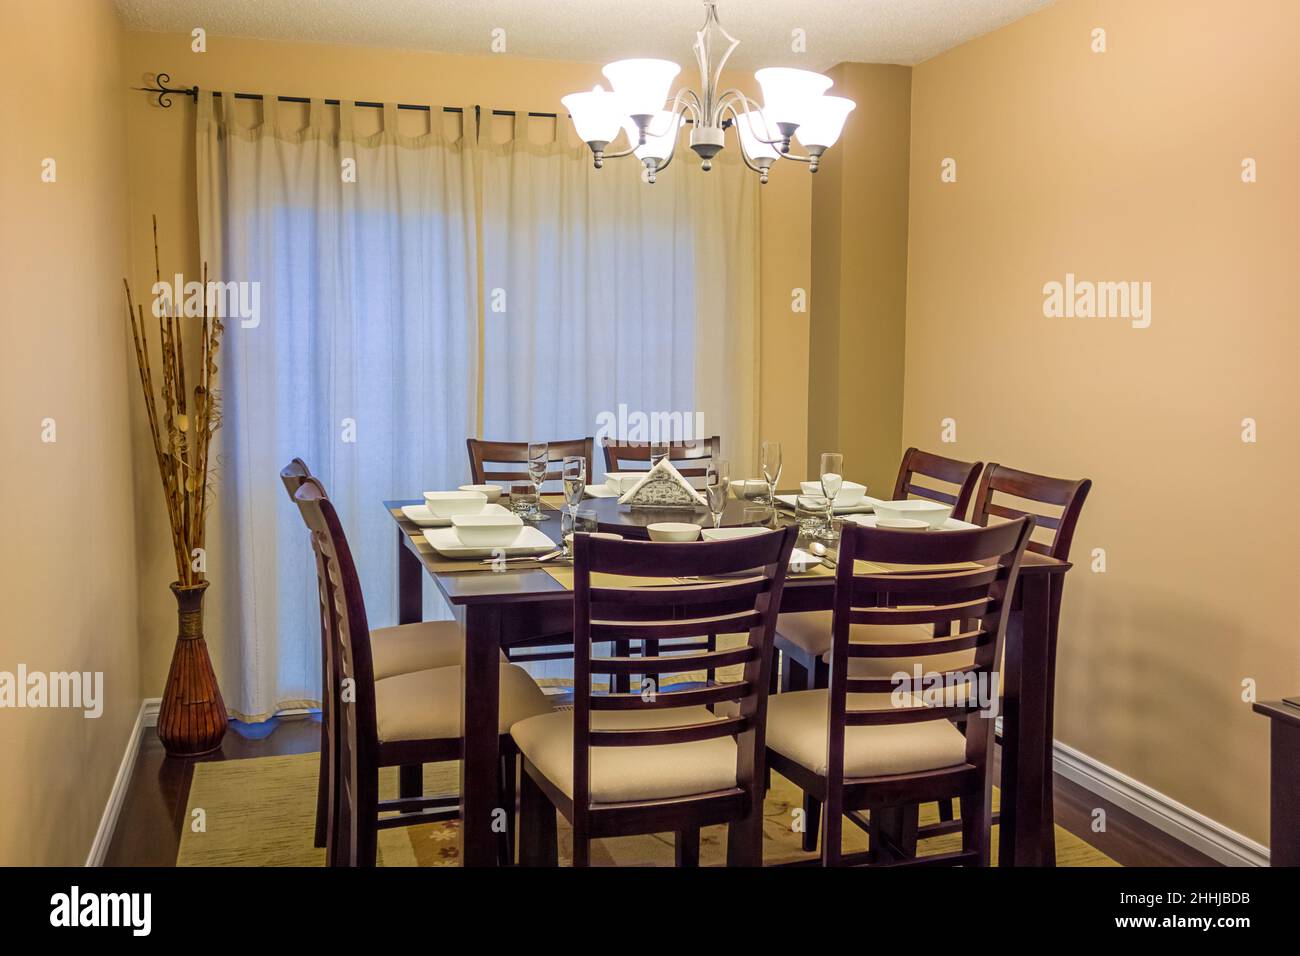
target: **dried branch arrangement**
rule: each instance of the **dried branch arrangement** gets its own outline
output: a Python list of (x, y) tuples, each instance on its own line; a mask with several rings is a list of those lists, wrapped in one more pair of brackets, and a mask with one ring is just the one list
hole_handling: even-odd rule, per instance
[[(194, 552), (204, 547), (209, 484), (209, 451), (213, 433), (221, 426), (220, 394), (213, 384), (217, 371), (216, 358), (224, 325), (211, 309), (206, 262), (202, 274), (202, 316), (185, 316), (183, 307), (170, 295), (162, 296), (152, 313), (158, 317), (160, 383), (155, 383), (144, 305), (135, 305), (128, 280), (124, 279), (127, 308), (146, 408), (169, 516), (178, 583), (184, 588), (204, 581), (204, 572), (195, 568)], [(199, 366), (192, 393), (189, 389), (182, 327), (188, 317), (200, 321)], [(156, 216), (153, 225), (156, 282), (160, 284)]]

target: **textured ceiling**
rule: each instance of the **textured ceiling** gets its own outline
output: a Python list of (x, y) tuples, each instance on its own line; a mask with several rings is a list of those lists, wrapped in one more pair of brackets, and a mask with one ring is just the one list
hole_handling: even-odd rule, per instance
[[(703, 21), (703, 0), (116, 0), (127, 29), (157, 32), (185, 32), (202, 26), (209, 35), (385, 47), (469, 54), (488, 54), (495, 29), (503, 29), (507, 53), (518, 56), (603, 63), (624, 56), (660, 56), (690, 67), (693, 34)], [(719, 0), (721, 24), (741, 42), (730, 65), (746, 69), (775, 64), (822, 70), (841, 61), (913, 64), (1048, 5), (1053, 0)], [(800, 28), (806, 38), (806, 53), (792, 52), (792, 31)]]

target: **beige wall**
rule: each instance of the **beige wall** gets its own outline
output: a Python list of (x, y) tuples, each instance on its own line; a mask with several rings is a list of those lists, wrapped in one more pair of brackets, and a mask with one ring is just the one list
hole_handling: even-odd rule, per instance
[(856, 102), (839, 142), (814, 178), (812, 215), (813, 297), (811, 317), (807, 464), (809, 476), (818, 475), (820, 454), (829, 451), (843, 452), (846, 477), (866, 483), (873, 495), (889, 498), (896, 473), (901, 432), (907, 250), (911, 67), (847, 63), (830, 70), (835, 92)]
[[(140, 85), (146, 72), (170, 72), (174, 84), (195, 84), (211, 89), (418, 103), (466, 104), (554, 113), (563, 94), (589, 87), (599, 79), (599, 65), (492, 56), (471, 57), (353, 47), (284, 43), (209, 37), (205, 54), (191, 53), (188, 35), (130, 33), (121, 86)], [(806, 169), (795, 166), (776, 170), (761, 195), (761, 368), (760, 435), (788, 442), (791, 479), (796, 479), (806, 455), (808, 316), (790, 313), (791, 289), (809, 286), (810, 179)], [(194, 186), (194, 111), (191, 101), (179, 97), (172, 109), (161, 109), (145, 94), (126, 92), (125, 96), (130, 144), (130, 198), (138, 282), (144, 283), (152, 267), (151, 214), (158, 214), (163, 272), (195, 272), (199, 266)], [(162, 505), (149, 494), (140, 503), (141, 674), (145, 693), (161, 693), (175, 632), (174, 603), (165, 585), (174, 577)], [(208, 600), (210, 648), (221, 674), (220, 580), (214, 580)], [(152, 468), (143, 417), (136, 417), (136, 469)], [(751, 77), (731, 77), (731, 83), (756, 92)], [(536, 136), (550, 135), (546, 120), (537, 120)], [(608, 171), (626, 176), (634, 173), (615, 162)]]
[[(1300, 692), (1300, 641), (1296, 638), (1297, 517), (1289, 499), (1300, 464), (1294, 358), (1300, 345), (1293, 282), (1300, 251), (1297, 235), (1300, 86), (1295, 62), (1300, 6), (1289, 0), (1100, 2), (1068, 0), (927, 62), (913, 71), (912, 170), (904, 441), (1054, 475), (1091, 477), (1095, 484), (1076, 538), (1061, 630), (1057, 738), (1262, 843), (1267, 841), (1267, 726), (1242, 700), (1242, 680), (1255, 679), (1262, 698)], [(1082, 279), (1151, 281), (1152, 322), (1145, 330), (1121, 320), (1044, 318), (1042, 286), (1069, 272)], [(940, 420), (956, 418), (958, 443), (939, 447)], [(942, 158), (957, 159), (958, 181), (939, 182)], [(1258, 160), (1258, 183), (1240, 181), (1245, 156)], [(1258, 420), (1258, 443), (1240, 440), (1245, 417)], [(1090, 52), (1090, 33), (1105, 28), (1108, 52)], [(1090, 552), (1105, 548), (1107, 572), (1090, 571)]]
[[(57, 3), (9, 4), (0, 38), (0, 94), (6, 136), (0, 155), (0, 265), (5, 343), (0, 349), (0, 431), (8, 460), (0, 472), (5, 538), (0, 564), (4, 610), (0, 644), (0, 670), (103, 672), (104, 710), (99, 719), (86, 719), (80, 710), (0, 710), (0, 865), (81, 864), (86, 858), (139, 707), (136, 625), (136, 557), (132, 518), (135, 502), (130, 457), (129, 404), (137, 401), (120, 280), (127, 273), (124, 114), (120, 82), (122, 34), (111, 5), (94, 0), (64, 0)], [(41, 182), (42, 160), (55, 159), (55, 182)], [(42, 442), (42, 420), (54, 418), (55, 442)]]

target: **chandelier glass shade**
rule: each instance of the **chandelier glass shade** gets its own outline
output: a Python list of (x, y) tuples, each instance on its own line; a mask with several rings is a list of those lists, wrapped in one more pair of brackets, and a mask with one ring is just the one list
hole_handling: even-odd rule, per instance
[[(672, 61), (650, 58), (623, 59), (608, 64), (601, 70), (611, 89), (595, 86), (591, 91), (571, 94), (562, 98), (579, 135), (592, 151), (595, 168), (602, 168), (605, 160), (632, 155), (641, 163), (647, 183), (673, 160), (682, 126), (690, 124), (690, 146), (707, 172), (714, 158), (726, 145), (726, 130), (735, 129), (743, 162), (767, 183), (770, 168), (781, 159), (805, 163), (816, 173), (822, 154), (837, 142), (855, 102), (827, 94), (833, 80), (816, 72), (782, 67), (759, 69), (755, 74), (764, 102), (756, 105), (740, 89), (720, 89), (723, 67), (739, 42), (720, 27), (715, 0), (705, 0), (706, 21), (696, 35), (694, 49), (701, 76), (700, 90), (685, 88), (669, 93), (681, 67)], [(621, 130), (626, 134), (629, 145), (617, 152), (606, 152)], [(794, 138), (805, 149), (803, 155), (790, 151)]]

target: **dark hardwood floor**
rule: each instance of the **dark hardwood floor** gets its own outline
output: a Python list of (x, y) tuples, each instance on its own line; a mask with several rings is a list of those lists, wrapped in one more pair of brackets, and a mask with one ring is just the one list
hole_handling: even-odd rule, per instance
[[(167, 758), (153, 728), (145, 728), (135, 770), (105, 863), (110, 866), (171, 866), (175, 863), (194, 765), (197, 761), (226, 760), (314, 752), (319, 746), (319, 717), (282, 717), (261, 725), (232, 724), (219, 753), (202, 758), (183, 760)], [(1215, 861), (1179, 842), (1131, 814), (1058, 775), (1054, 777), (1057, 823), (1125, 866), (1218, 866)], [(1097, 833), (1092, 830), (1093, 811), (1098, 807), (1106, 810), (1106, 832)]]

